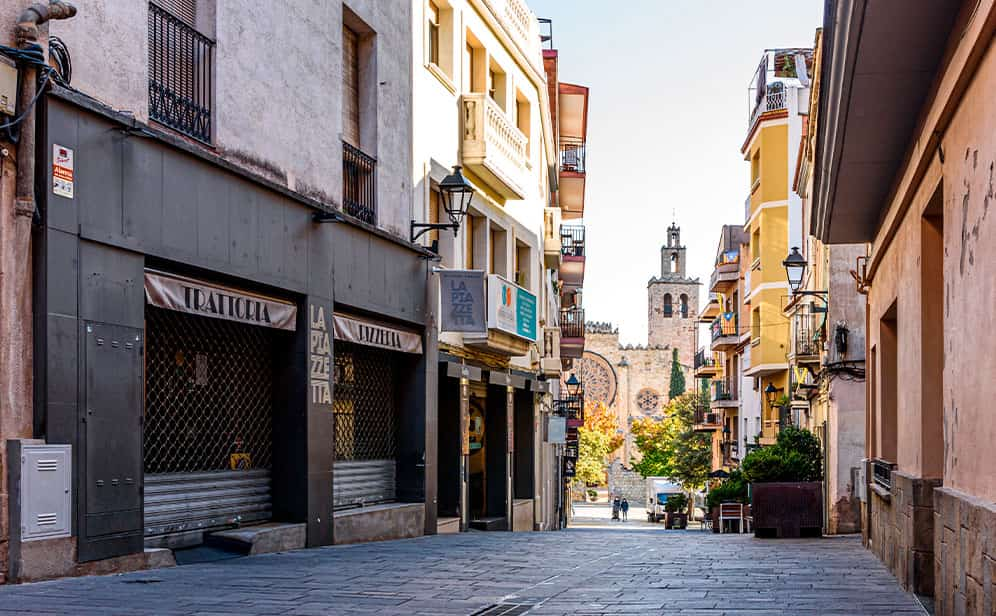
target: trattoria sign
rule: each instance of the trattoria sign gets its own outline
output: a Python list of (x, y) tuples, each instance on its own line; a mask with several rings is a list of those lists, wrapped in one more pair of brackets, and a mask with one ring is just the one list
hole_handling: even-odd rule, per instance
[(297, 307), (292, 303), (184, 277), (146, 271), (144, 277), (146, 301), (151, 305), (171, 310), (254, 325), (292, 331), (296, 329)]
[(334, 334), (336, 339), (369, 346), (402, 352), (422, 354), (422, 347), (421, 336), (415, 333), (386, 326), (368, 321), (337, 314), (333, 318)]

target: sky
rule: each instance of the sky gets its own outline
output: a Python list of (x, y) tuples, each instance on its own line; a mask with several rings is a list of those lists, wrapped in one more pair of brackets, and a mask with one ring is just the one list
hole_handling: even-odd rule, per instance
[(559, 50), (559, 80), (589, 86), (589, 103), (585, 216), (587, 253), (583, 300), (587, 321), (610, 321), (619, 328), (621, 343), (647, 343), (647, 281), (660, 273), (660, 248), (674, 216), (687, 249), (688, 275), (701, 279), (700, 307), (705, 300), (722, 224), (744, 223), (744, 204), (749, 188), (749, 166), (738, 152), (746, 135), (748, 116), (748, 84), (765, 48), (811, 47), (823, 14), (823, 0), (625, 0), (614, 2), (587, 0), (526, 0), (537, 17), (553, 19), (553, 46)]

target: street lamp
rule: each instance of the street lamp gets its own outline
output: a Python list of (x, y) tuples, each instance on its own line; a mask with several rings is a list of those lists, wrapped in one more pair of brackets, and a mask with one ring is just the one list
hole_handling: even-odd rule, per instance
[(812, 296), (822, 300), (826, 305), (827, 301), (827, 295), (826, 291), (807, 290), (800, 290), (808, 265), (806, 258), (800, 253), (798, 247), (792, 247), (790, 253), (782, 263), (785, 269), (789, 285), (793, 295)]
[(581, 384), (575, 373), (571, 373), (565, 384), (569, 397), (574, 398), (578, 396), (580, 392)]
[(776, 388), (770, 381), (764, 390), (765, 396), (769, 404), (769, 407), (774, 407), (775, 401), (779, 391), (780, 391), (780, 388)]
[(442, 205), (450, 221), (449, 223), (418, 223), (411, 221), (410, 240), (413, 244), (422, 235), (429, 230), (452, 229), (455, 237), (462, 221), (465, 216), (474, 193), (474, 187), (462, 176), (460, 164), (453, 167), (453, 173), (445, 177), (439, 184), (439, 189)]

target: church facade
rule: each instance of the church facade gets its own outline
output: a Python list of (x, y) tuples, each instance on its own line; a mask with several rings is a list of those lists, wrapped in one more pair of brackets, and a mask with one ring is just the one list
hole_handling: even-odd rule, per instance
[(611, 461), (627, 466), (638, 453), (629, 430), (632, 421), (644, 417), (663, 418), (664, 409), (669, 401), (668, 394), (674, 349), (678, 349), (678, 362), (685, 377), (686, 390), (694, 387), (692, 367), (696, 341), (696, 319), (699, 307), (700, 280), (689, 278), (686, 273), (686, 247), (681, 244), (679, 227), (673, 224), (667, 229), (667, 242), (661, 248), (661, 272), (648, 280), (648, 341), (646, 345), (620, 345), (618, 329), (609, 322), (589, 322), (586, 326), (585, 350), (580, 362), (582, 380), (585, 386), (586, 402), (597, 401), (604, 403), (617, 417), (624, 436), (624, 444), (612, 454)]

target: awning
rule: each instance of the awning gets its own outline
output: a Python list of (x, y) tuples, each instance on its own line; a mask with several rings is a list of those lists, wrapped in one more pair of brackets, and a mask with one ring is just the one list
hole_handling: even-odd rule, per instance
[(333, 320), (334, 337), (338, 340), (400, 352), (422, 354), (422, 345), (421, 336), (417, 333), (363, 319), (334, 313)]

